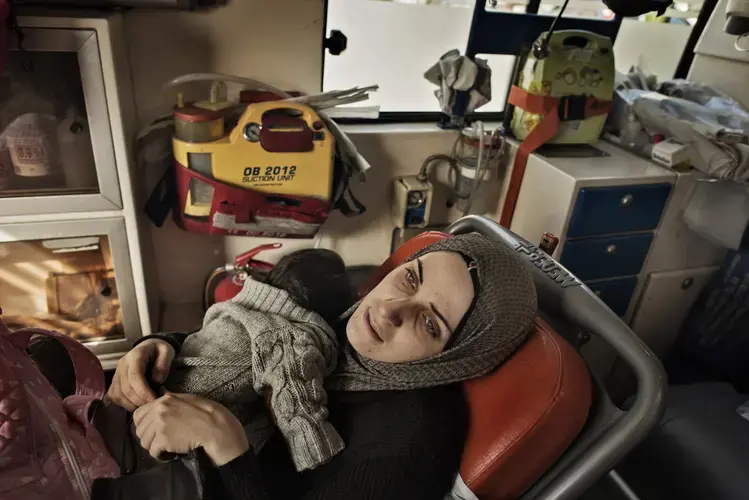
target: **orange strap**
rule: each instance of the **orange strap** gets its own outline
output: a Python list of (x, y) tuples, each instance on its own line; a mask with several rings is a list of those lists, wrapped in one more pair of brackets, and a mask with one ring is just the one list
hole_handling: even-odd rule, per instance
[(509, 103), (530, 113), (542, 115), (540, 123), (536, 126), (519, 146), (515, 159), (505, 200), (499, 222), (503, 227), (510, 228), (527, 164), (530, 154), (552, 138), (558, 132), (561, 121), (583, 119), (608, 114), (612, 102), (608, 100), (600, 100), (590, 96), (570, 96), (562, 98), (532, 94), (516, 86), (512, 86), (508, 100)]

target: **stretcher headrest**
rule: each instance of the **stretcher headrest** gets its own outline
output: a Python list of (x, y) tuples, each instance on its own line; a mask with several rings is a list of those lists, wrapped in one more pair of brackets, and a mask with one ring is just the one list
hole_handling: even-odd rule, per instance
[[(503, 500), (516, 498), (529, 487), (555, 462), (574, 440), (586, 421), (591, 404), (591, 384), (587, 367), (579, 354), (542, 319), (537, 318), (535, 330), (517, 352), (495, 372), (464, 384), (470, 417), (468, 436), (459, 472), (467, 486), (482, 500)], [(425, 232), (413, 238), (397, 249), (371, 277), (361, 291), (362, 296), (372, 290), (380, 280), (416, 251), (450, 236), (439, 232)]]

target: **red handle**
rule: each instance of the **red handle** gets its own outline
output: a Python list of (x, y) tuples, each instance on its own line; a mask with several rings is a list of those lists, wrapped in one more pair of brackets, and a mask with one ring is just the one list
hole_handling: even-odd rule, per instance
[(273, 112), (266, 112), (262, 118), (262, 126), (260, 134), (260, 141), (261, 145), (265, 151), (278, 153), (301, 152), (309, 152), (314, 150), (314, 134), (307, 124), (304, 119), (280, 114), (278, 109)]
[(278, 249), (282, 247), (282, 243), (274, 243), (272, 244), (267, 244), (261, 245), (242, 254), (236, 257), (234, 263), (235, 267), (243, 267), (247, 265), (256, 255), (263, 251), (267, 250)]

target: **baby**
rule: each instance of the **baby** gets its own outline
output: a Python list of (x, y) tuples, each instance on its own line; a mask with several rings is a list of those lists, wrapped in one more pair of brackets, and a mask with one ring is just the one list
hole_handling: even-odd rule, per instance
[(338, 348), (336, 336), (330, 325), (356, 301), (356, 294), (348, 278), (343, 261), (335, 252), (321, 249), (305, 249), (287, 255), (266, 275), (247, 279), (240, 293), (229, 301), (216, 304), (207, 311), (201, 330), (189, 336), (183, 345), (164, 386), (170, 391), (202, 395), (222, 404), (231, 410), (245, 426), (256, 454), (274, 430), (267, 418), (265, 398), (276, 425), (286, 440), (296, 467), (300, 471), (314, 468), (328, 461), (344, 448), (344, 442), (327, 419), (327, 399), (322, 380), (332, 373), (337, 362)]

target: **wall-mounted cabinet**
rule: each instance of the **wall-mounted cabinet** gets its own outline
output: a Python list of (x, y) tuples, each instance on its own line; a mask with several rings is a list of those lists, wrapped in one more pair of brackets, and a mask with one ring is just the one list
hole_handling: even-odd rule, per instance
[(702, 291), (719, 269), (718, 265), (707, 267), (653, 273), (649, 274), (643, 288), (642, 293), (631, 323), (632, 328), (657, 356), (664, 358), (668, 355), (676, 340), (677, 336), (693, 305), (697, 300)]
[(30, 27), (55, 25), (44, 18), (22, 18), (22, 46), (16, 39), (8, 56), (5, 70), (0, 77), (3, 98), (0, 105), (0, 215), (17, 215), (122, 209), (112, 126), (108, 102), (116, 97), (117, 88), (114, 81), (106, 81), (102, 69), (102, 34), (95, 29), (78, 29)]
[(128, 349), (134, 340), (140, 337), (141, 331), (124, 218), (100, 219), (10, 224), (0, 224), (0, 301), (3, 311), (3, 321), (12, 329), (31, 327), (59, 331), (84, 343), (103, 360), (115, 357)]
[(3, 310), (3, 319), (11, 328), (34, 327), (57, 330), (85, 343), (109, 368), (141, 335), (150, 333), (155, 308), (149, 306), (144, 267), (146, 262), (139, 218), (141, 202), (135, 196), (130, 149), (134, 135), (131, 127), (133, 108), (129, 73), (119, 14), (102, 14), (91, 17), (69, 17), (61, 13), (50, 16), (18, 16), (23, 40), (14, 39), (0, 81), (0, 215), (0, 306)]

